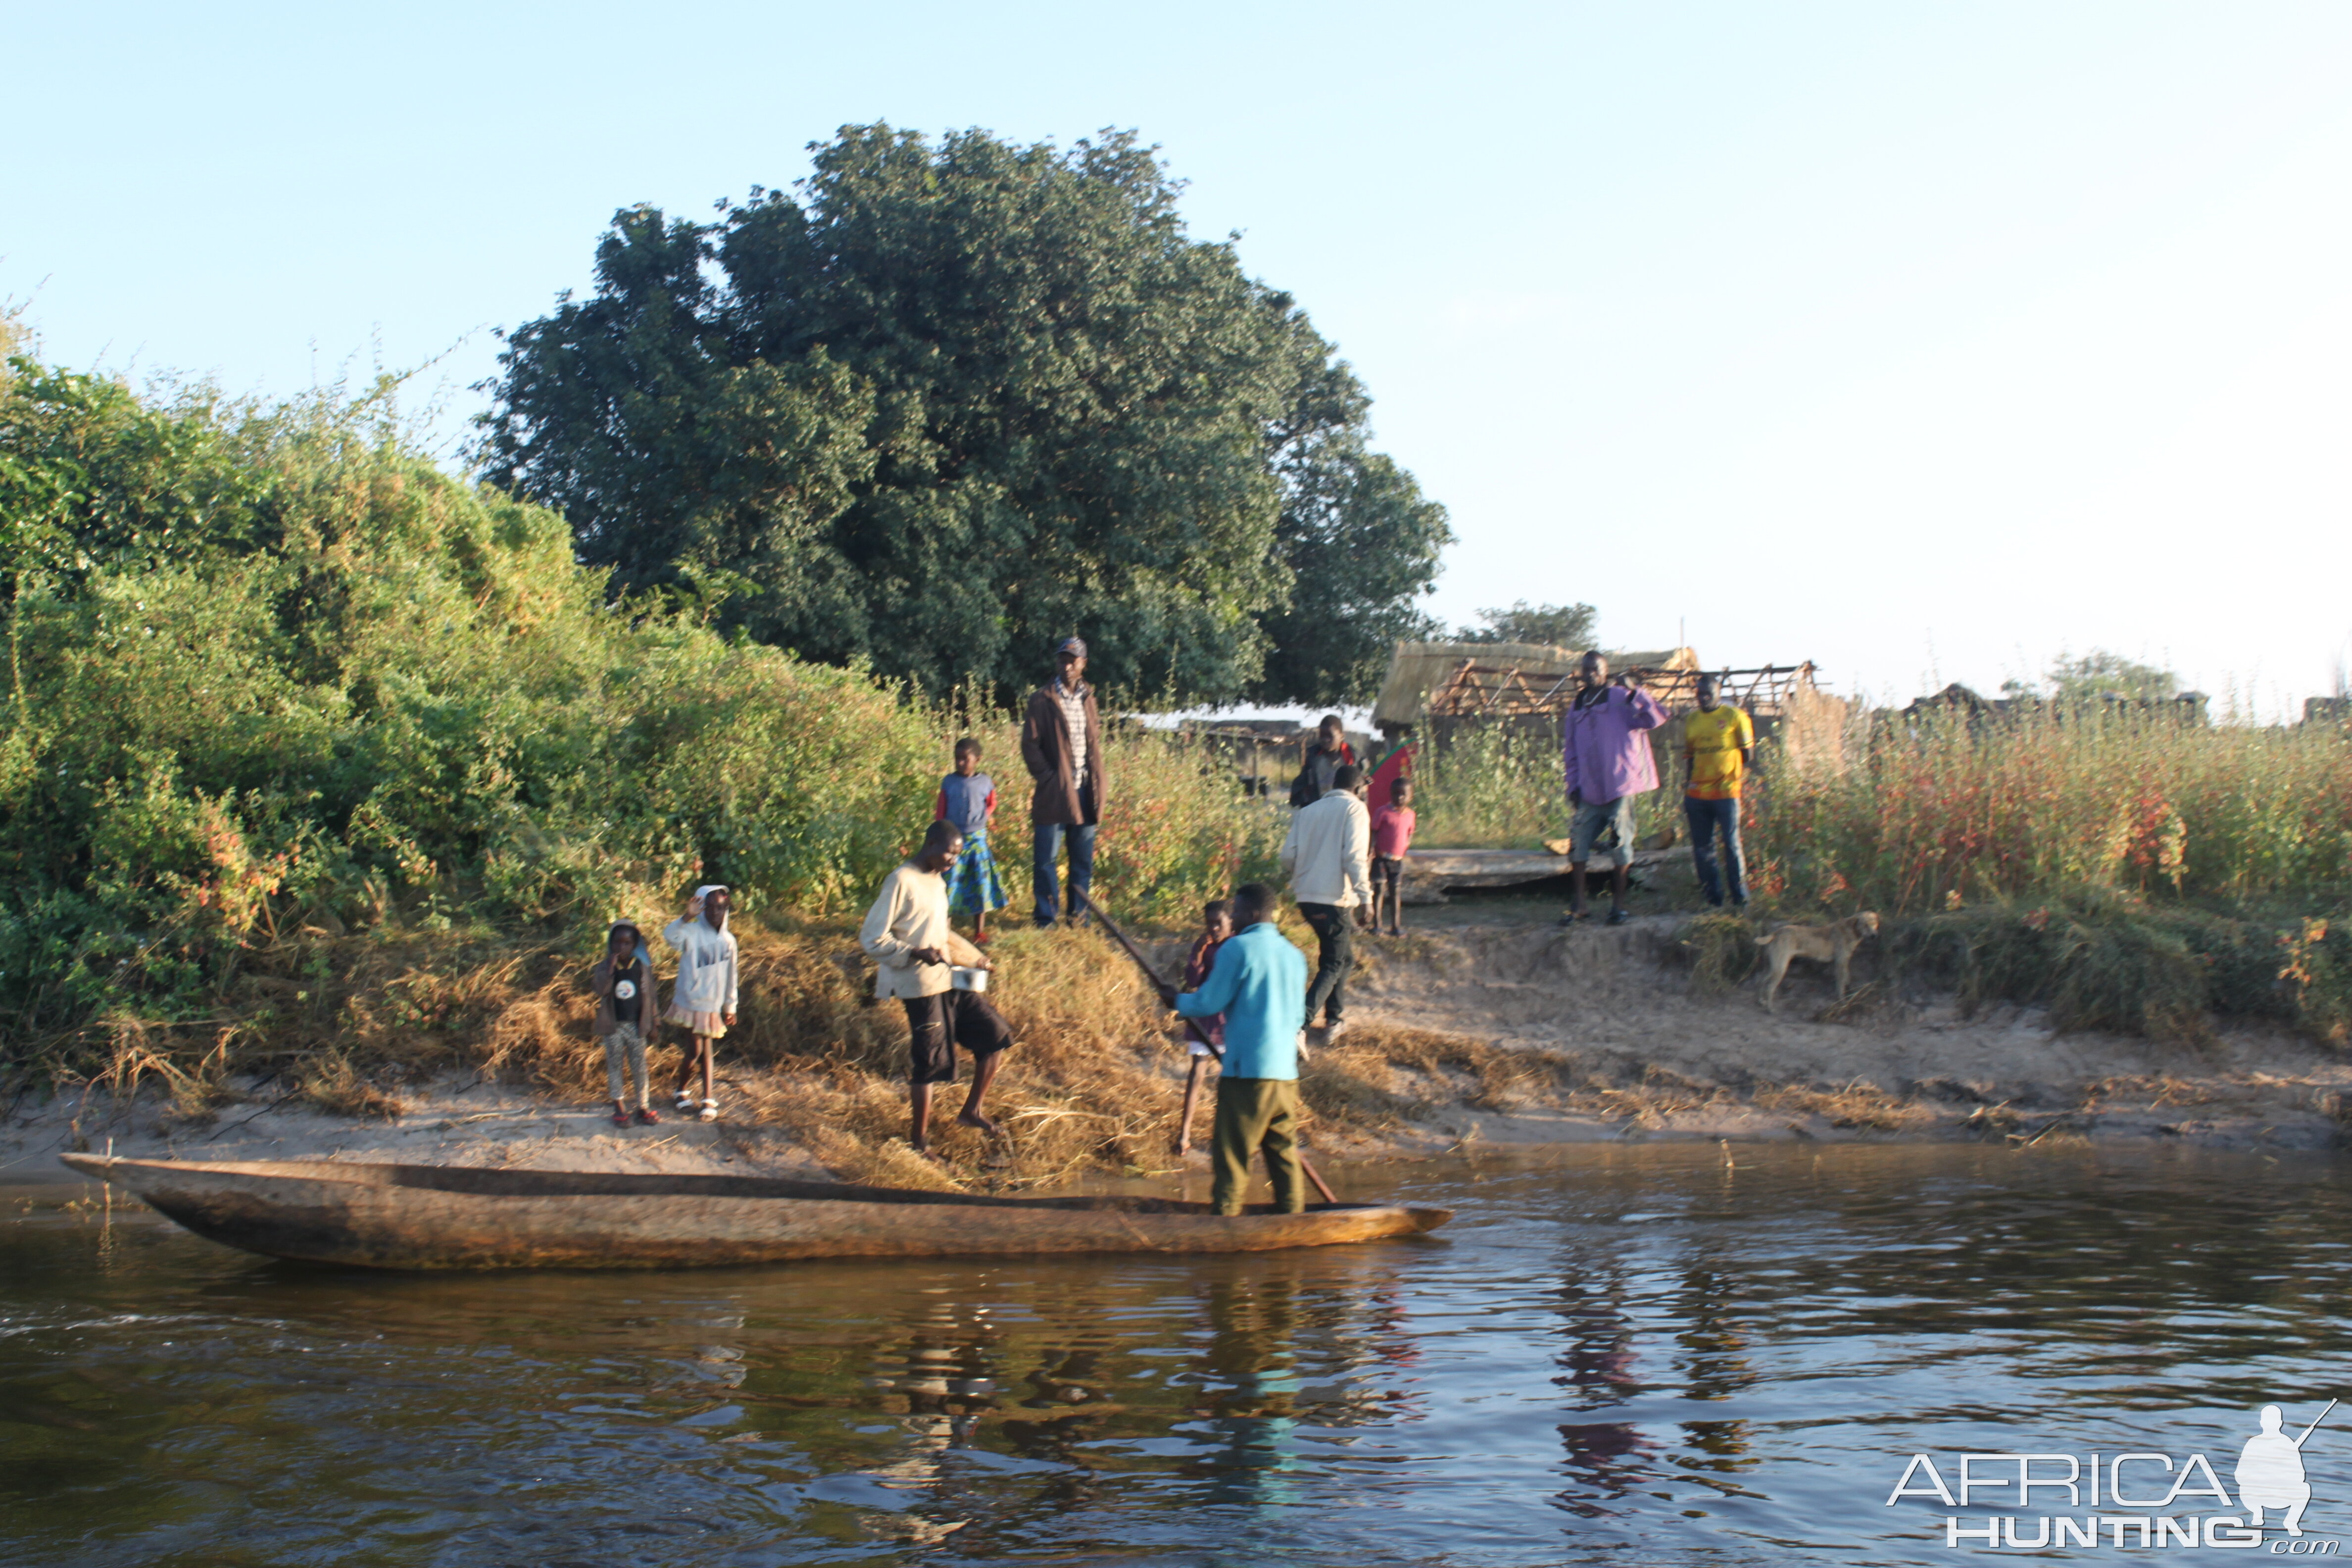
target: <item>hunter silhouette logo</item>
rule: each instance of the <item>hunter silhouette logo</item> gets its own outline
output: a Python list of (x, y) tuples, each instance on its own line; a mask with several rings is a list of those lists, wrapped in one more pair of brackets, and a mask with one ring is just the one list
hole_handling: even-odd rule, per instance
[[(1890, 1508), (1907, 1499), (1933, 1499), (1952, 1511), (1941, 1520), (1943, 1544), (2012, 1551), (2108, 1545), (2117, 1550), (2189, 1548), (2254, 1550), (2264, 1545), (2266, 1515), (2275, 1513), (2283, 1535), (2268, 1543), (2273, 1555), (2336, 1555), (2339, 1542), (2306, 1538), (2302, 1521), (2314, 1495), (2305, 1465), (2304, 1448), (2339, 1402), (2333, 1399), (2295, 1436), (2279, 1405), (2264, 1405), (2256, 1415), (2257, 1431), (2242, 1442), (2232, 1477), (2235, 1497), (2205, 1455), (2135, 1451), (2078, 1455), (2049, 1452), (1969, 1453), (1913, 1455), (1885, 1502)], [(1993, 1517), (1958, 1511), (1990, 1504), (2011, 1510)]]
[(2306, 1426), (2300, 1437), (2288, 1438), (2283, 1430), (2284, 1413), (2278, 1405), (2264, 1405), (2259, 1414), (2261, 1431), (2246, 1441), (2234, 1474), (2241, 1506), (2250, 1513), (2249, 1525), (2255, 1529), (2263, 1528), (2264, 1510), (2274, 1508), (2286, 1510), (2282, 1524), (2291, 1536), (2302, 1536), (2301, 1519), (2313, 1496), (2305, 1470), (2301, 1447), (2338, 1402), (2332, 1398), (2325, 1410)]

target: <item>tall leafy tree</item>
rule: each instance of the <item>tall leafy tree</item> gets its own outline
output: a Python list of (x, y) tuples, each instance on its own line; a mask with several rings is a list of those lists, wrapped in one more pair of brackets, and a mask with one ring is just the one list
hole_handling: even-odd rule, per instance
[(1402, 469), (1365, 445), (1366, 395), (1291, 299), (1245, 277), (1230, 245), (1193, 241), (1176, 211), (1181, 186), (1131, 134), (1023, 148), (974, 131), (938, 141), (879, 125), (844, 129), (794, 195), (761, 191), (702, 226), (640, 207), (621, 213), (598, 248), (595, 292), (511, 333), (480, 451), (488, 479), (566, 511), (584, 560), (610, 567), (623, 590), (685, 581), (726, 595), (725, 616), (757, 637), (829, 661), (861, 659), (935, 690), (967, 681), (1005, 694), (1036, 679), (1053, 638), (1084, 634), (1098, 677), (1149, 700), (1257, 696), (1325, 701), (1353, 694), (1433, 578), (1446, 520)]
[(2003, 691), (2011, 695), (2044, 695), (2060, 700), (2094, 699), (2112, 694), (2140, 700), (2168, 700), (2182, 689), (2180, 677), (2171, 669), (2140, 663), (2109, 650), (2095, 648), (2081, 657), (2062, 654), (2052, 661), (2039, 687), (2011, 679), (2003, 683)]
[(1507, 609), (1488, 608), (1478, 611), (1479, 626), (1463, 627), (1457, 636), (1463, 642), (1548, 644), (1573, 650), (1591, 647), (1599, 612), (1592, 605), (1580, 602), (1565, 605), (1549, 604), (1533, 605), (1520, 599)]

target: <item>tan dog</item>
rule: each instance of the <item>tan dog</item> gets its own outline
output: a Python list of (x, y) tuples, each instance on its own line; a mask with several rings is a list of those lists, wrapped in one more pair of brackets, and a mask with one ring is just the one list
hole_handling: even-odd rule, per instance
[(1762, 993), (1762, 1005), (1770, 1012), (1790, 961), (1797, 957), (1833, 963), (1838, 1001), (1844, 1000), (1848, 989), (1851, 955), (1861, 943), (1876, 937), (1881, 919), (1875, 911), (1866, 911), (1822, 926), (1782, 924), (1759, 942), (1759, 958), (1769, 973)]

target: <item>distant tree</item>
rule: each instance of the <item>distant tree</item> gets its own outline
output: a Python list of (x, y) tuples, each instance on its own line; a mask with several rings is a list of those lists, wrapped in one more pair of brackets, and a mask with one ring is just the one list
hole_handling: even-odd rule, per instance
[(511, 333), (479, 450), (487, 479), (565, 511), (584, 561), (609, 567), (620, 590), (687, 584), (754, 637), (834, 663), (861, 659), (936, 691), (971, 681), (1005, 696), (1037, 679), (1051, 641), (1076, 631), (1092, 646), (1091, 676), (1147, 699), (1336, 700), (1362, 689), (1369, 654), (1433, 581), (1446, 520), (1405, 471), (1366, 447), (1364, 391), (1290, 299), (1245, 277), (1232, 247), (1189, 238), (1175, 206), (1181, 187), (1131, 134), (1024, 148), (971, 131), (938, 142), (880, 125), (843, 129), (796, 193), (761, 192), (700, 226), (642, 207), (621, 212), (597, 250), (595, 292)]
[(2004, 681), (2002, 690), (2009, 696), (2042, 696), (2055, 700), (2096, 698), (2111, 693), (2136, 700), (2164, 700), (2178, 695), (2182, 689), (2179, 676), (2172, 670), (2137, 662), (2111, 651), (2095, 648), (2079, 658), (2062, 654), (2051, 663), (2041, 682)]
[(1507, 609), (1484, 609), (1477, 613), (1482, 625), (1462, 628), (1459, 640), (1482, 643), (1510, 642), (1552, 645), (1579, 651), (1590, 647), (1597, 621), (1597, 608), (1589, 604), (1532, 605), (1521, 599)]

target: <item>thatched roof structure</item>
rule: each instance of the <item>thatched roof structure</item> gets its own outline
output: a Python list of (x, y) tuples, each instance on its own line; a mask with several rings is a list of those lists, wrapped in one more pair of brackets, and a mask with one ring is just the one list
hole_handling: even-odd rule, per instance
[[(1515, 671), (1540, 688), (1570, 677), (1586, 650), (1523, 643), (1399, 642), (1395, 645), (1388, 673), (1373, 708), (1372, 723), (1385, 735), (1425, 721), (1430, 694), (1452, 682), (1465, 663), (1486, 669)], [(1657, 651), (1603, 651), (1614, 671), (1639, 667), (1657, 670), (1697, 670), (1696, 655), (1687, 647)]]

